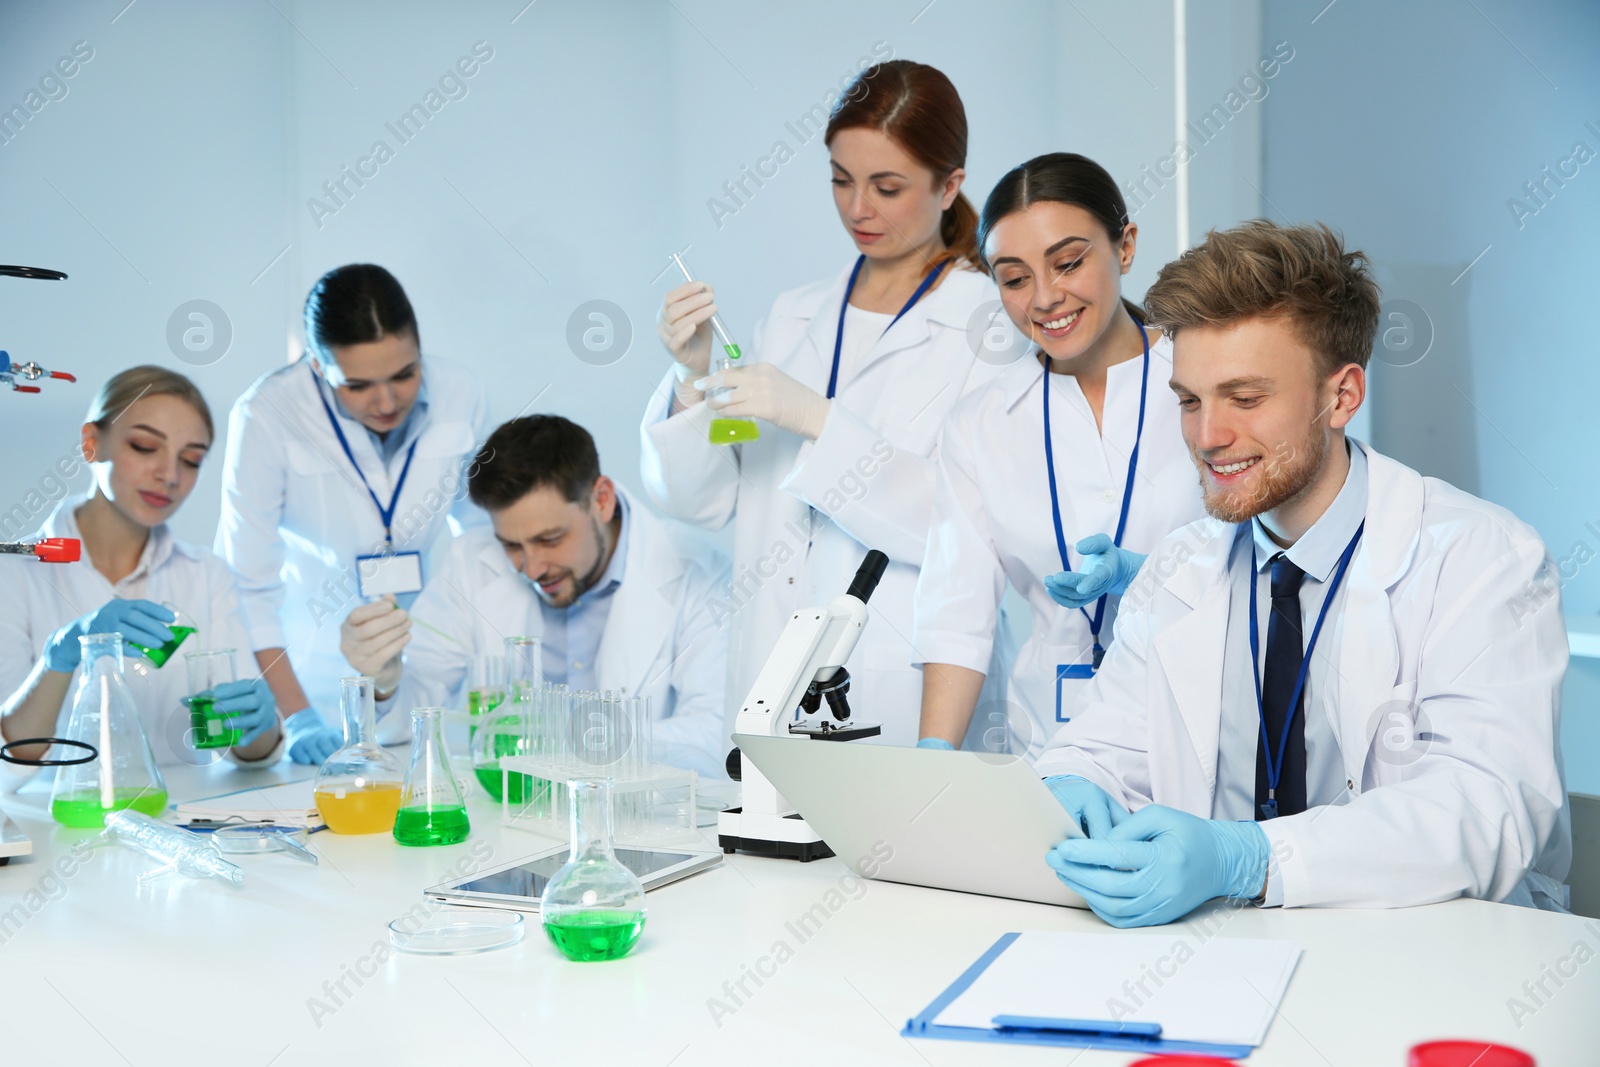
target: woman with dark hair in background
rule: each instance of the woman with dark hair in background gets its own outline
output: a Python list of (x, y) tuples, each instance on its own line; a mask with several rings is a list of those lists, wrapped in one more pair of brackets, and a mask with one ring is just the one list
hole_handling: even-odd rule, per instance
[[(938, 429), (957, 400), (993, 373), (967, 342), (968, 323), (995, 295), (977, 256), (975, 211), (962, 194), (968, 129), (962, 102), (946, 75), (926, 65), (896, 59), (868, 68), (846, 89), (826, 128), (835, 207), (856, 254), (835, 276), (780, 295), (756, 330), (747, 365), (708, 377), (714, 295), (708, 283), (690, 282), (666, 294), (658, 332), (675, 363), (642, 422), (642, 478), (651, 497), (671, 516), (711, 529), (735, 523), (733, 581), (718, 609), (733, 634), (728, 699), (737, 710), (792, 612), (842, 594), (869, 548), (885, 551), (891, 562), (872, 598), (873, 623), (865, 629), (850, 663), (852, 703), (861, 719), (881, 723), (886, 743), (914, 744), (919, 684), (909, 640), (913, 591), (931, 517)], [(759, 419), (760, 439), (724, 447), (708, 440), (712, 417)], [(725, 398), (707, 400), (707, 391), (726, 387)]]
[[(35, 536), (80, 539), (83, 556), (76, 562), (43, 568), (20, 556), (0, 556), (0, 739), (6, 741), (64, 735), (72, 680), (82, 664), (80, 637), (114, 632), (123, 638), (127, 684), (152, 750), (161, 764), (195, 763), (213, 758), (216, 752), (196, 753), (190, 714), (181, 701), (191, 693), (181, 655), (157, 668), (134, 647), (158, 648), (173, 638), (174, 613), (162, 604), (175, 605), (196, 628), (181, 652), (234, 648), (241, 679), (214, 687), (215, 707), (241, 735), (226, 754), (241, 764), (275, 761), (283, 751), (283, 735), (271, 691), (237, 656), (249, 650), (234, 574), (209, 551), (177, 541), (167, 525), (192, 492), (215, 435), (209, 406), (190, 379), (161, 367), (139, 365), (117, 374), (101, 388), (81, 429), (82, 453), (94, 477), (90, 491), (62, 499)], [(36, 771), (0, 763), (0, 792), (17, 788)], [(42, 757), (48, 746), (21, 746), (11, 753), (26, 760)]]
[(1082, 155), (1052, 152), (1005, 174), (987, 199), (978, 230), (982, 256), (995, 277), (1008, 316), (1033, 348), (954, 412), (941, 439), (935, 516), (917, 590), (914, 641), (923, 669), (921, 747), (960, 746), (972, 721), (993, 655), (1007, 581), (1031, 606), (1032, 628), (1006, 676), (990, 680), (985, 707), (1007, 709), (978, 724), (986, 747), (1034, 756), (1072, 713), (1078, 690), (1092, 677), (1111, 638), (1116, 603), (1158, 539), (1204, 514), (1194, 467), (1180, 433), (1179, 410), (1170, 393), (1171, 344), (1120, 291), (1135, 256), (1137, 229), (1110, 174)]
[[(285, 717), (290, 757), (301, 763), (319, 763), (343, 744), (337, 716), (338, 679), (352, 673), (339, 649), (339, 624), (364, 595), (388, 594), (408, 607), (455, 531), (487, 520), (466, 498), (465, 468), (489, 429), (485, 390), (465, 369), (432, 355), (423, 361), (416, 317), (400, 282), (379, 265), (351, 264), (328, 272), (312, 287), (305, 304), (307, 357), (263, 376), (236, 401), (230, 420), (217, 550), (238, 574), (255, 655)], [(409, 641), (410, 620), (402, 610), (382, 638), (395, 654)]]

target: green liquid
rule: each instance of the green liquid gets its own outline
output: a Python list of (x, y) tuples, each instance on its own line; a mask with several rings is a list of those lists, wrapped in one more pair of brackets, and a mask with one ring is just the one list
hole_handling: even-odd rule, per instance
[(737, 344), (730, 343), (723, 346), (725, 353), (729, 359), (737, 361), (742, 358), (741, 350)]
[(544, 929), (550, 941), (570, 960), (581, 962), (613, 960), (625, 956), (638, 940), (646, 923), (643, 911), (591, 910), (566, 913), (544, 923)]
[(174, 625), (169, 627), (174, 637), (158, 648), (153, 649), (131, 642), (130, 646), (141, 651), (157, 669), (163, 667), (187, 637), (196, 632), (196, 627)]
[(504, 701), (505, 695), (503, 691), (487, 691), (474, 689), (467, 692), (469, 717), (475, 718), (498, 707)]
[[(474, 767), (474, 773), (481, 786), (497, 802), (503, 801), (502, 774), (497, 757), (526, 754), (521, 734), (501, 732), (495, 735), (490, 746), (495, 760)], [(514, 772), (510, 777), (511, 792), (509, 798), (512, 803), (524, 804), (535, 795), (531, 776)], [(502, 731), (516, 726), (518, 720), (513, 716), (506, 716), (485, 727)], [(505, 694), (493, 694), (498, 699), (484, 711), (491, 710), (503, 701)], [(473, 692), (469, 692), (469, 711), (472, 705)]]
[(524, 805), (534, 800), (547, 801), (550, 796), (550, 781), (542, 777), (536, 785), (531, 774), (510, 774), (510, 793), (503, 798), (501, 794), (501, 769), (493, 763), (473, 767), (471, 772), (478, 775), (478, 785), (496, 801), (508, 800), (515, 805)]
[(760, 435), (759, 429), (753, 420), (732, 418), (715, 418), (711, 420), (708, 437), (712, 444), (727, 445), (756, 440)]
[(196, 696), (186, 699), (190, 710), (193, 733), (192, 745), (197, 749), (213, 749), (228, 748), (238, 744), (243, 735), (243, 730), (227, 726), (228, 718), (214, 711), (214, 698), (207, 696)]
[(113, 791), (114, 800), (109, 808), (101, 804), (101, 795), (98, 789), (83, 790), (54, 798), (50, 805), (51, 816), (59, 823), (67, 827), (84, 828), (103, 828), (105, 816), (112, 812), (129, 808), (155, 818), (163, 813), (168, 803), (168, 793), (163, 790), (120, 788)]
[(394, 838), (399, 844), (409, 846), (429, 846), (454, 844), (465, 840), (471, 830), (465, 806), (450, 806), (431, 809), (423, 808), (402, 808), (397, 814), (393, 831)]

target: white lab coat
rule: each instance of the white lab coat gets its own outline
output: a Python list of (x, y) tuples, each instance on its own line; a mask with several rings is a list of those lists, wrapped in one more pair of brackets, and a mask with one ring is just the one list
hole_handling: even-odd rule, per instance
[[(622, 582), (613, 594), (594, 667), (597, 687), (651, 699), (654, 760), (722, 779), (728, 746), (723, 717), (728, 630), (715, 624), (710, 604), (715, 591), (727, 583), (727, 562), (709, 551), (687, 554), (660, 519), (619, 489), (628, 504), (628, 524)], [(473, 529), (454, 541), (433, 580), (412, 606), (418, 620), (455, 637), (452, 643), (425, 626), (416, 626), (404, 656), (405, 671), (394, 697), (384, 703), (377, 738), (387, 745), (410, 738), (409, 709), (436, 706), (464, 708), (467, 675), (475, 657), (500, 653), (507, 636), (543, 636), (544, 618), (536, 592), (516, 570), (490, 529)]]
[[(1571, 856), (1570, 823), (1559, 750), (1559, 696), (1569, 652), (1557, 587), (1542, 540), (1509, 512), (1358, 445), (1367, 452), (1369, 479), (1365, 532), (1346, 576), (1344, 607), (1327, 621), (1317, 648), (1335, 655), (1333, 681), (1305, 712), (1331, 718), (1348, 790), (1338, 803), (1261, 823), (1273, 850), (1272, 870), (1286, 906), (1390, 907), (1424, 904), (1464, 896), (1529, 904), (1564, 904)], [(1207, 519), (1176, 532), (1157, 548), (1125, 597), (1114, 644), (1071, 723), (1061, 729), (1036, 765), (1041, 775), (1080, 774), (1133, 810), (1153, 801), (1209, 818), (1216, 786), (1224, 646), (1231, 593), (1226, 567), (1236, 527)], [(1385, 737), (1406, 719), (1414, 739)]]
[[(43, 654), (47, 641), (58, 629), (120, 597), (170, 603), (195, 622), (197, 629), (162, 668), (157, 669), (136, 650), (125, 647), (124, 678), (158, 765), (205, 765), (225, 757), (216, 750), (195, 750), (187, 744), (191, 716), (180, 700), (189, 694), (184, 654), (203, 649), (235, 648), (235, 669), (241, 679), (257, 677), (234, 577), (224, 562), (205, 549), (177, 541), (165, 524), (153, 528), (135, 571), (114, 586), (95, 568), (88, 556), (69, 564), (42, 564), (28, 557), (0, 555), (0, 703), (16, 693)], [(39, 531), (28, 539), (51, 537), (80, 538), (74, 512), (89, 499), (86, 493), (62, 499)], [(0, 762), (0, 789), (16, 789), (37, 770)], [(55, 736), (65, 736), (82, 669), (74, 673), (55, 728)], [(281, 752), (273, 752), (261, 763), (276, 760)]]
[[(1071, 717), (1088, 679), (1061, 680), (1057, 715), (1057, 666), (1092, 662), (1091, 626), (1082, 611), (1063, 608), (1051, 599), (1041, 579), (1062, 569), (1052, 516), (1042, 408), (1043, 366), (1033, 354), (1008, 366), (1001, 377), (960, 405), (947, 422), (941, 444), (933, 526), (917, 589), (914, 643), (920, 662), (947, 663), (988, 673), (997, 633), (1006, 625), (998, 614), (1008, 581), (1030, 605), (1031, 629), (1019, 651), (1002, 646), (996, 667), (1003, 677), (989, 680), (969, 734), (987, 750), (1009, 750), (1035, 760), (1062, 720)], [(1115, 534), (1137, 429), (1143, 360), (1138, 357), (1109, 368), (1101, 431), (1075, 377), (1050, 374), (1055, 468), (1064, 534), (1073, 568), (1082, 566), (1075, 542), (1094, 533)], [(1151, 345), (1144, 429), (1123, 548), (1146, 554), (1168, 533), (1204, 515), (1197, 472), (1181, 433), (1180, 411), (1168, 384), (1172, 372), (1170, 340), (1163, 335)], [(1102, 646), (1111, 642), (1119, 598), (1110, 597), (1101, 627)]]
[[(949, 268), (945, 277), (874, 344), (858, 367), (842, 366), (837, 394), (820, 435), (815, 442), (762, 422), (760, 440), (736, 446), (713, 446), (707, 438), (710, 410), (704, 402), (668, 418), (673, 377), (669, 371), (643, 419), (641, 471), (647, 493), (668, 515), (713, 530), (735, 521), (732, 580), (714, 598), (716, 614), (732, 628), (728, 691), (730, 722), (794, 610), (824, 603), (844, 593), (869, 548), (885, 552), (891, 561), (869, 603), (871, 617), (848, 664), (854, 719), (883, 724), (882, 743), (915, 744), (919, 719), (920, 683), (910, 642), (912, 597), (931, 518), (937, 433), (956, 400), (993, 377), (998, 368), (977, 359), (966, 332), (976, 310), (997, 297), (991, 280), (972, 270)], [(769, 363), (821, 394), (826, 389), (848, 269), (832, 279), (781, 294), (755, 332), (749, 358)]]
[[(309, 700), (332, 726), (339, 722), (339, 678), (350, 673), (338, 648), (340, 622), (360, 602), (354, 574), (356, 556), (382, 551), (384, 531), (378, 511), (337, 440), (318, 395), (312, 369), (304, 359), (261, 377), (235, 404), (230, 416), (221, 513), (215, 547), (237, 573), (253, 649), (284, 647)], [(464, 368), (432, 355), (422, 360), (430, 407), (395, 514), (395, 550), (421, 552), (426, 583), (452, 537), (451, 518), (460, 526), (481, 525), (487, 517), (466, 499), (466, 469), (488, 431), (488, 407), (483, 387)], [(347, 442), (378, 499), (388, 505), (403, 462), (403, 451), (386, 469), (366, 429), (334, 408)]]

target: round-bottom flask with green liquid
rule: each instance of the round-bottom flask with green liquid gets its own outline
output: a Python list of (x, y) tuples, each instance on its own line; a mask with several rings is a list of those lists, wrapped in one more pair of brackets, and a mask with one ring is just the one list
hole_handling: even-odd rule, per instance
[(416, 708), (412, 712), (413, 739), (410, 760), (401, 791), (400, 807), (394, 822), (393, 835), (398, 844), (410, 846), (451, 845), (467, 840), (470, 826), (462, 790), (451, 768), (442, 733), (444, 708)]
[(628, 955), (642, 934), (646, 916), (643, 886), (633, 872), (618, 860), (613, 849), (612, 778), (576, 778), (569, 782), (571, 821), (571, 845), (568, 861), (549, 882), (541, 898), (541, 916), (545, 932), (553, 945), (570, 960), (585, 962), (613, 960)]

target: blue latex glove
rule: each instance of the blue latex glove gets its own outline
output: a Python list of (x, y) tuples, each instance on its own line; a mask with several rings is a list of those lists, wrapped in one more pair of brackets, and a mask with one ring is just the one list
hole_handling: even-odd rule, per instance
[(59, 629), (46, 643), (44, 657), (48, 670), (70, 674), (81, 662), (80, 637), (95, 634), (120, 633), (125, 642), (134, 642), (149, 647), (158, 647), (174, 637), (167, 625), (176, 619), (171, 611), (155, 603), (145, 600), (119, 598)]
[(1108, 535), (1094, 534), (1081, 540), (1074, 546), (1083, 558), (1077, 571), (1063, 571), (1044, 577), (1043, 583), (1051, 598), (1061, 605), (1070, 609), (1082, 608), (1095, 603), (1102, 595), (1121, 595), (1137, 574), (1145, 559), (1145, 555), (1117, 547)]
[(1099, 838), (1109, 834), (1116, 825), (1129, 818), (1128, 812), (1097, 785), (1079, 775), (1051, 776), (1043, 780), (1056, 798), (1090, 838)]
[(235, 747), (247, 747), (269, 731), (277, 722), (278, 717), (274, 698), (264, 679), (234, 681), (217, 685), (212, 692), (215, 711), (227, 718), (227, 727), (244, 731)]
[(294, 763), (319, 765), (341, 747), (344, 742), (342, 733), (329, 727), (315, 709), (308, 707), (288, 717), (284, 723), (289, 757)]
[(1098, 916), (1113, 926), (1123, 928), (1163, 924), (1176, 920), (1215, 897), (1253, 898), (1263, 890), (1270, 850), (1268, 839), (1259, 824), (1204, 819), (1154, 803), (1127, 817), (1101, 840), (1067, 839), (1047, 854), (1047, 862), (1067, 886), (1080, 894)]
[(950, 751), (954, 751), (954, 746), (944, 739), (935, 737), (928, 737), (920, 739), (915, 746), (920, 749), (926, 749)]

